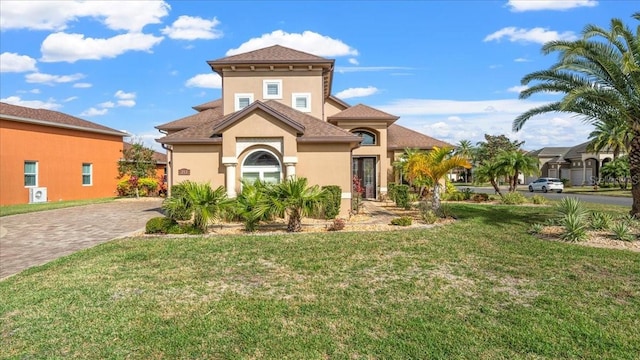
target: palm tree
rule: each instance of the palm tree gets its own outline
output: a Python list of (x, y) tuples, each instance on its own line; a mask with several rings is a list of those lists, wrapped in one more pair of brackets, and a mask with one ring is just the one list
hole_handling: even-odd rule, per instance
[(474, 178), (476, 182), (484, 182), (489, 181), (493, 187), (496, 194), (503, 198), (503, 196), (498, 185), (498, 178), (505, 175), (505, 171), (504, 167), (500, 165), (497, 161), (493, 159), (489, 159), (484, 161), (483, 163), (475, 167), (474, 172)]
[(305, 178), (299, 178), (293, 177), (286, 180), (267, 189), (267, 196), (265, 199), (255, 211), (258, 216), (272, 211), (281, 215), (287, 214), (288, 218), (287, 232), (300, 232), (302, 229), (302, 217), (321, 211), (327, 193), (316, 185), (308, 187), (308, 180)]
[(600, 121), (595, 124), (595, 130), (590, 133), (589, 138), (591, 141), (587, 147), (587, 151), (589, 151), (597, 153), (604, 149), (608, 149), (612, 151), (614, 160), (618, 158), (621, 152), (628, 152), (628, 147), (631, 140), (631, 133), (629, 130), (628, 124), (621, 118), (615, 118), (610, 121)]
[[(640, 178), (640, 26), (636, 28), (635, 33), (620, 20), (613, 18), (609, 30), (593, 25), (588, 25), (584, 28), (581, 39), (574, 41), (554, 41), (546, 43), (542, 49), (544, 54), (558, 53), (559, 61), (548, 69), (531, 73), (522, 78), (522, 84), (527, 85), (534, 81), (538, 82), (520, 93), (520, 98), (525, 99), (536, 93), (558, 92), (564, 94), (561, 100), (529, 110), (516, 118), (513, 123), (513, 129), (518, 132), (532, 116), (550, 112), (563, 112), (581, 115), (586, 123), (608, 122), (619, 119), (627, 124), (631, 139), (629, 149), (630, 173), (632, 178)], [(636, 181), (632, 183), (633, 204), (630, 215), (640, 217), (640, 182)], [(640, 11), (631, 16), (636, 20), (640, 20)]]
[(223, 215), (230, 203), (227, 197), (225, 188), (220, 186), (214, 191), (208, 183), (197, 183), (189, 181), (185, 181), (180, 184), (182, 188), (178, 196), (172, 196), (163, 203), (163, 208), (167, 213), (168, 216), (173, 218), (173, 215), (178, 214), (184, 211), (193, 218), (193, 226), (205, 233), (208, 226), (212, 221), (219, 219)]
[(509, 178), (509, 192), (515, 192), (517, 189), (519, 174), (528, 175), (539, 174), (538, 160), (534, 157), (529, 156), (518, 150), (514, 151), (506, 151), (499, 154), (497, 158), (497, 165), (501, 167), (504, 174)]
[[(454, 154), (458, 155), (465, 158), (470, 162), (472, 162), (475, 156), (475, 152), (476, 148), (475, 148), (470, 140), (463, 139), (459, 141), (458, 145), (455, 146)], [(464, 178), (467, 183), (471, 182), (470, 177), (471, 172), (470, 169), (465, 169), (465, 176)]]
[(407, 159), (407, 175), (411, 178), (421, 178), (427, 180), (433, 187), (433, 197), (432, 208), (436, 213), (440, 213), (441, 203), (440, 198), (441, 186), (440, 182), (447, 174), (450, 170), (459, 167), (471, 168), (471, 165), (468, 160), (458, 155), (451, 155), (453, 149), (444, 147), (442, 148), (435, 147), (427, 152), (420, 152), (416, 153)]
[(271, 208), (267, 208), (265, 212), (260, 209), (260, 204), (265, 202), (267, 195), (268, 189), (270, 185), (257, 180), (253, 183), (243, 181), (242, 191), (236, 197), (234, 209), (235, 214), (244, 220), (245, 230), (251, 232), (255, 231), (257, 226), (260, 221), (271, 219), (274, 214), (272, 214)]

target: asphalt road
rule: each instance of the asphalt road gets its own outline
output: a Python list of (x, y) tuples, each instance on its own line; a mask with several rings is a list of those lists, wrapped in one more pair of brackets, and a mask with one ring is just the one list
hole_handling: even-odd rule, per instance
[[(586, 202), (610, 205), (632, 206), (632, 198), (628, 197), (619, 197), (595, 195), (590, 195), (570, 193), (562, 192), (564, 193), (551, 193), (535, 192), (531, 193), (527, 189), (523, 187), (524, 188), (517, 190), (526, 196), (529, 197), (535, 194), (541, 195), (551, 200), (559, 200), (565, 197), (575, 197), (582, 201)], [(495, 190), (491, 187), (458, 186), (456, 187), (460, 190), (467, 188), (469, 188), (477, 193), (482, 193), (495, 194)], [(507, 192), (507, 187), (499, 187), (503, 193)]]

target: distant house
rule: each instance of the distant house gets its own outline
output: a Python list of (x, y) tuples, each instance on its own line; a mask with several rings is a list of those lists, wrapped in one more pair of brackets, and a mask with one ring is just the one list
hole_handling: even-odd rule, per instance
[[(572, 147), (547, 147), (527, 153), (539, 159), (541, 177), (552, 177), (564, 179), (569, 179), (571, 186), (595, 185), (599, 180), (602, 167), (607, 163), (613, 159), (613, 152), (606, 149), (597, 153), (586, 151), (590, 142), (585, 142)], [(528, 178), (525, 182), (529, 182), (533, 178)]]
[(86, 199), (115, 196), (118, 173), (117, 164), (122, 155), (123, 139), (127, 134), (123, 132), (56, 111), (23, 107), (0, 102), (0, 205), (23, 204), (35, 202)]
[(353, 178), (357, 177), (363, 185), (365, 198), (375, 199), (386, 193), (389, 182), (395, 180), (392, 164), (406, 148), (428, 149), (451, 145), (395, 124), (398, 117), (363, 104), (352, 106), (331, 94), (335, 61), (277, 45), (208, 62), (211, 69), (222, 77), (222, 98), (193, 107), (198, 113), (155, 127), (166, 135), (157, 140), (168, 149), (169, 164), (168, 168), (169, 186), (187, 180), (210, 183), (214, 187), (223, 185), (231, 198), (241, 190), (241, 180), (251, 181), (258, 179), (269, 182), (279, 182), (291, 176), (306, 177), (310, 184), (339, 186), (342, 190), (341, 214), (349, 212)]
[[(156, 165), (155, 177), (159, 180), (163, 180), (165, 178), (167, 165), (167, 155), (158, 151), (154, 151), (153, 155), (153, 159)], [(131, 143), (125, 141), (123, 144), (123, 150), (127, 150), (133, 147)]]

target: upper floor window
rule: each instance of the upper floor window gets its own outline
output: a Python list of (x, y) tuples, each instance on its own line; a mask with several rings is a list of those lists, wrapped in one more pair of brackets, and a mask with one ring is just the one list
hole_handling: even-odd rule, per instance
[(82, 185), (85, 186), (91, 186), (92, 184), (92, 164), (90, 163), (83, 163), (82, 166)]
[(24, 187), (36, 187), (38, 183), (38, 162), (34, 161), (24, 161)]
[(310, 103), (311, 99), (311, 94), (309, 93), (293, 93), (292, 96), (292, 106), (297, 110), (304, 112), (311, 112), (311, 105)]
[(253, 94), (251, 93), (239, 93), (235, 94), (235, 111), (238, 111), (250, 105), (254, 100)]
[(282, 99), (282, 80), (263, 80), (263, 99)]
[(361, 145), (376, 145), (376, 135), (373, 133), (368, 131), (362, 130), (357, 130), (352, 133), (362, 138)]

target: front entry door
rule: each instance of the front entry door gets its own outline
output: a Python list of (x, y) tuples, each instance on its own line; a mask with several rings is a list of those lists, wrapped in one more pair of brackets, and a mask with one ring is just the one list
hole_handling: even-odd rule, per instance
[(376, 197), (376, 157), (360, 157), (353, 159), (353, 175), (359, 179), (361, 184), (363, 188), (363, 194), (362, 194), (364, 198), (375, 199)]

